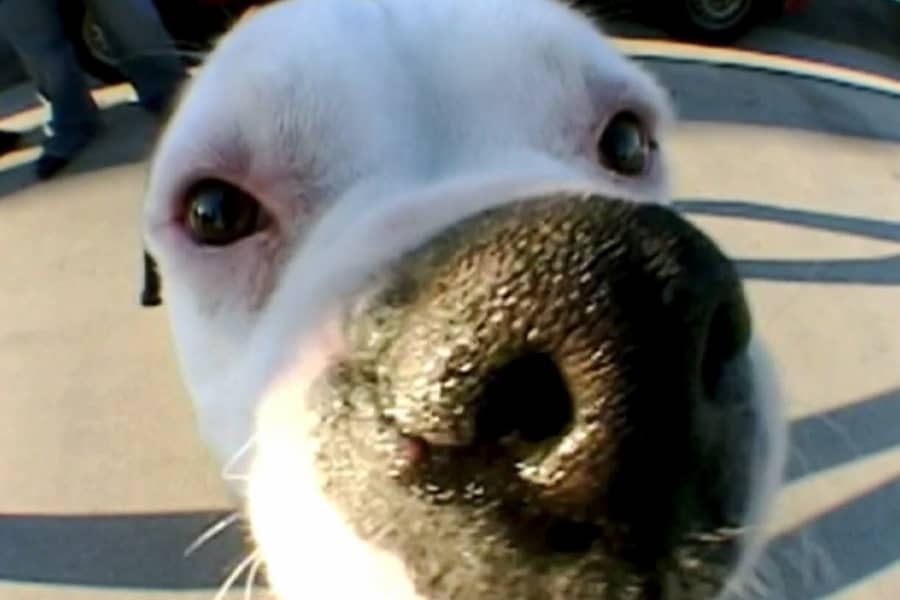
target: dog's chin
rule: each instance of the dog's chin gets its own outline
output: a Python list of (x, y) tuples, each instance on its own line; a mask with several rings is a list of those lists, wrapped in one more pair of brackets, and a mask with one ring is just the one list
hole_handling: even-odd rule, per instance
[[(331, 597), (392, 600), (485, 599), (635, 600), (665, 598), (697, 600), (732, 597), (749, 578), (764, 539), (761, 530), (778, 484), (783, 458), (783, 432), (774, 397), (763, 395), (774, 391), (759, 344), (754, 344), (745, 360), (753, 362), (759, 391), (753, 401), (754, 411), (721, 422), (724, 435), (746, 435), (750, 453), (725, 457), (719, 469), (732, 475), (716, 482), (722, 489), (716, 501), (727, 497), (739, 514), (694, 505), (687, 533), (664, 548), (633, 546), (625, 541), (630, 533), (600, 519), (535, 502), (511, 500), (522, 496), (508, 487), (510, 476), (482, 455), (428, 445), (405, 436), (373, 410), (339, 410), (321, 419), (300, 412), (288, 381), (270, 394), (261, 412), (256, 459), (249, 486), (249, 518), (276, 597), (284, 600)], [(314, 386), (315, 402), (332, 405), (346, 387), (330, 384)], [(667, 514), (672, 498), (634, 498), (635, 504)], [(647, 513), (647, 522), (657, 522), (656, 515)]]

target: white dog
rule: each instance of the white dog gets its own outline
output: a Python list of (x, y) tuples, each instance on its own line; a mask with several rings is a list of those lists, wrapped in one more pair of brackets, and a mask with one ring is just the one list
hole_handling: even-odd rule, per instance
[(147, 243), (159, 262), (177, 348), (202, 431), (221, 460), (247, 466), (246, 510), (271, 586), (281, 600), (322, 599), (707, 599), (729, 594), (748, 574), (760, 544), (759, 530), (780, 480), (784, 431), (780, 407), (753, 336), (741, 286), (731, 264), (707, 237), (668, 209), (663, 137), (671, 116), (665, 96), (650, 77), (617, 53), (586, 17), (550, 0), (306, 0), (283, 2), (262, 10), (224, 37), (186, 92), (161, 140), (152, 168), (145, 224)]

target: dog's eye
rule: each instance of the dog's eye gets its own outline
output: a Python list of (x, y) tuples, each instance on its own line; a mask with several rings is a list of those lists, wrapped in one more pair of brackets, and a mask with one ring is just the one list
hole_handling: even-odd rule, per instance
[(634, 113), (626, 111), (617, 114), (612, 118), (598, 140), (598, 151), (599, 159), (605, 167), (620, 174), (628, 176), (635, 176), (643, 173), (647, 165), (650, 152), (654, 144), (641, 121)]
[(260, 228), (263, 212), (258, 201), (244, 190), (224, 181), (210, 179), (199, 182), (191, 188), (186, 197), (185, 224), (193, 240), (201, 245), (219, 246), (228, 245), (252, 234)]

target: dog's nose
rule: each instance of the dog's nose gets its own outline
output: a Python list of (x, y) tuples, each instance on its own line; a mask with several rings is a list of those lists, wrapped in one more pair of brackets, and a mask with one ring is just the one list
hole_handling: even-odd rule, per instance
[(650, 543), (633, 538), (643, 529), (656, 537), (679, 517), (668, 509), (703, 467), (704, 419), (746, 398), (740, 386), (722, 384), (729, 366), (746, 348), (750, 335), (750, 319), (739, 279), (731, 263), (708, 237), (670, 209), (602, 198), (569, 196), (538, 198), (492, 210), (459, 223), (402, 260), (394, 290), (392, 334), (378, 360), (384, 412), (404, 434), (483, 473), (468, 473), (501, 496), (527, 496), (544, 508), (580, 520), (630, 524), (630, 539), (645, 551)]

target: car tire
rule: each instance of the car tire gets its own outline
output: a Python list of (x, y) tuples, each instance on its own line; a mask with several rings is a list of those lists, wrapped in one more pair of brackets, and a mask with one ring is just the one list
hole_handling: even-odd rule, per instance
[(670, 3), (677, 14), (671, 15), (682, 36), (699, 41), (720, 44), (732, 43), (743, 35), (761, 19), (763, 2), (759, 0), (677, 0)]
[(116, 67), (116, 61), (105, 40), (101, 29), (83, 3), (75, 1), (68, 0), (61, 3), (64, 28), (69, 39), (77, 62), (86, 73), (102, 82), (110, 84), (120, 83), (126, 80), (125, 75)]

